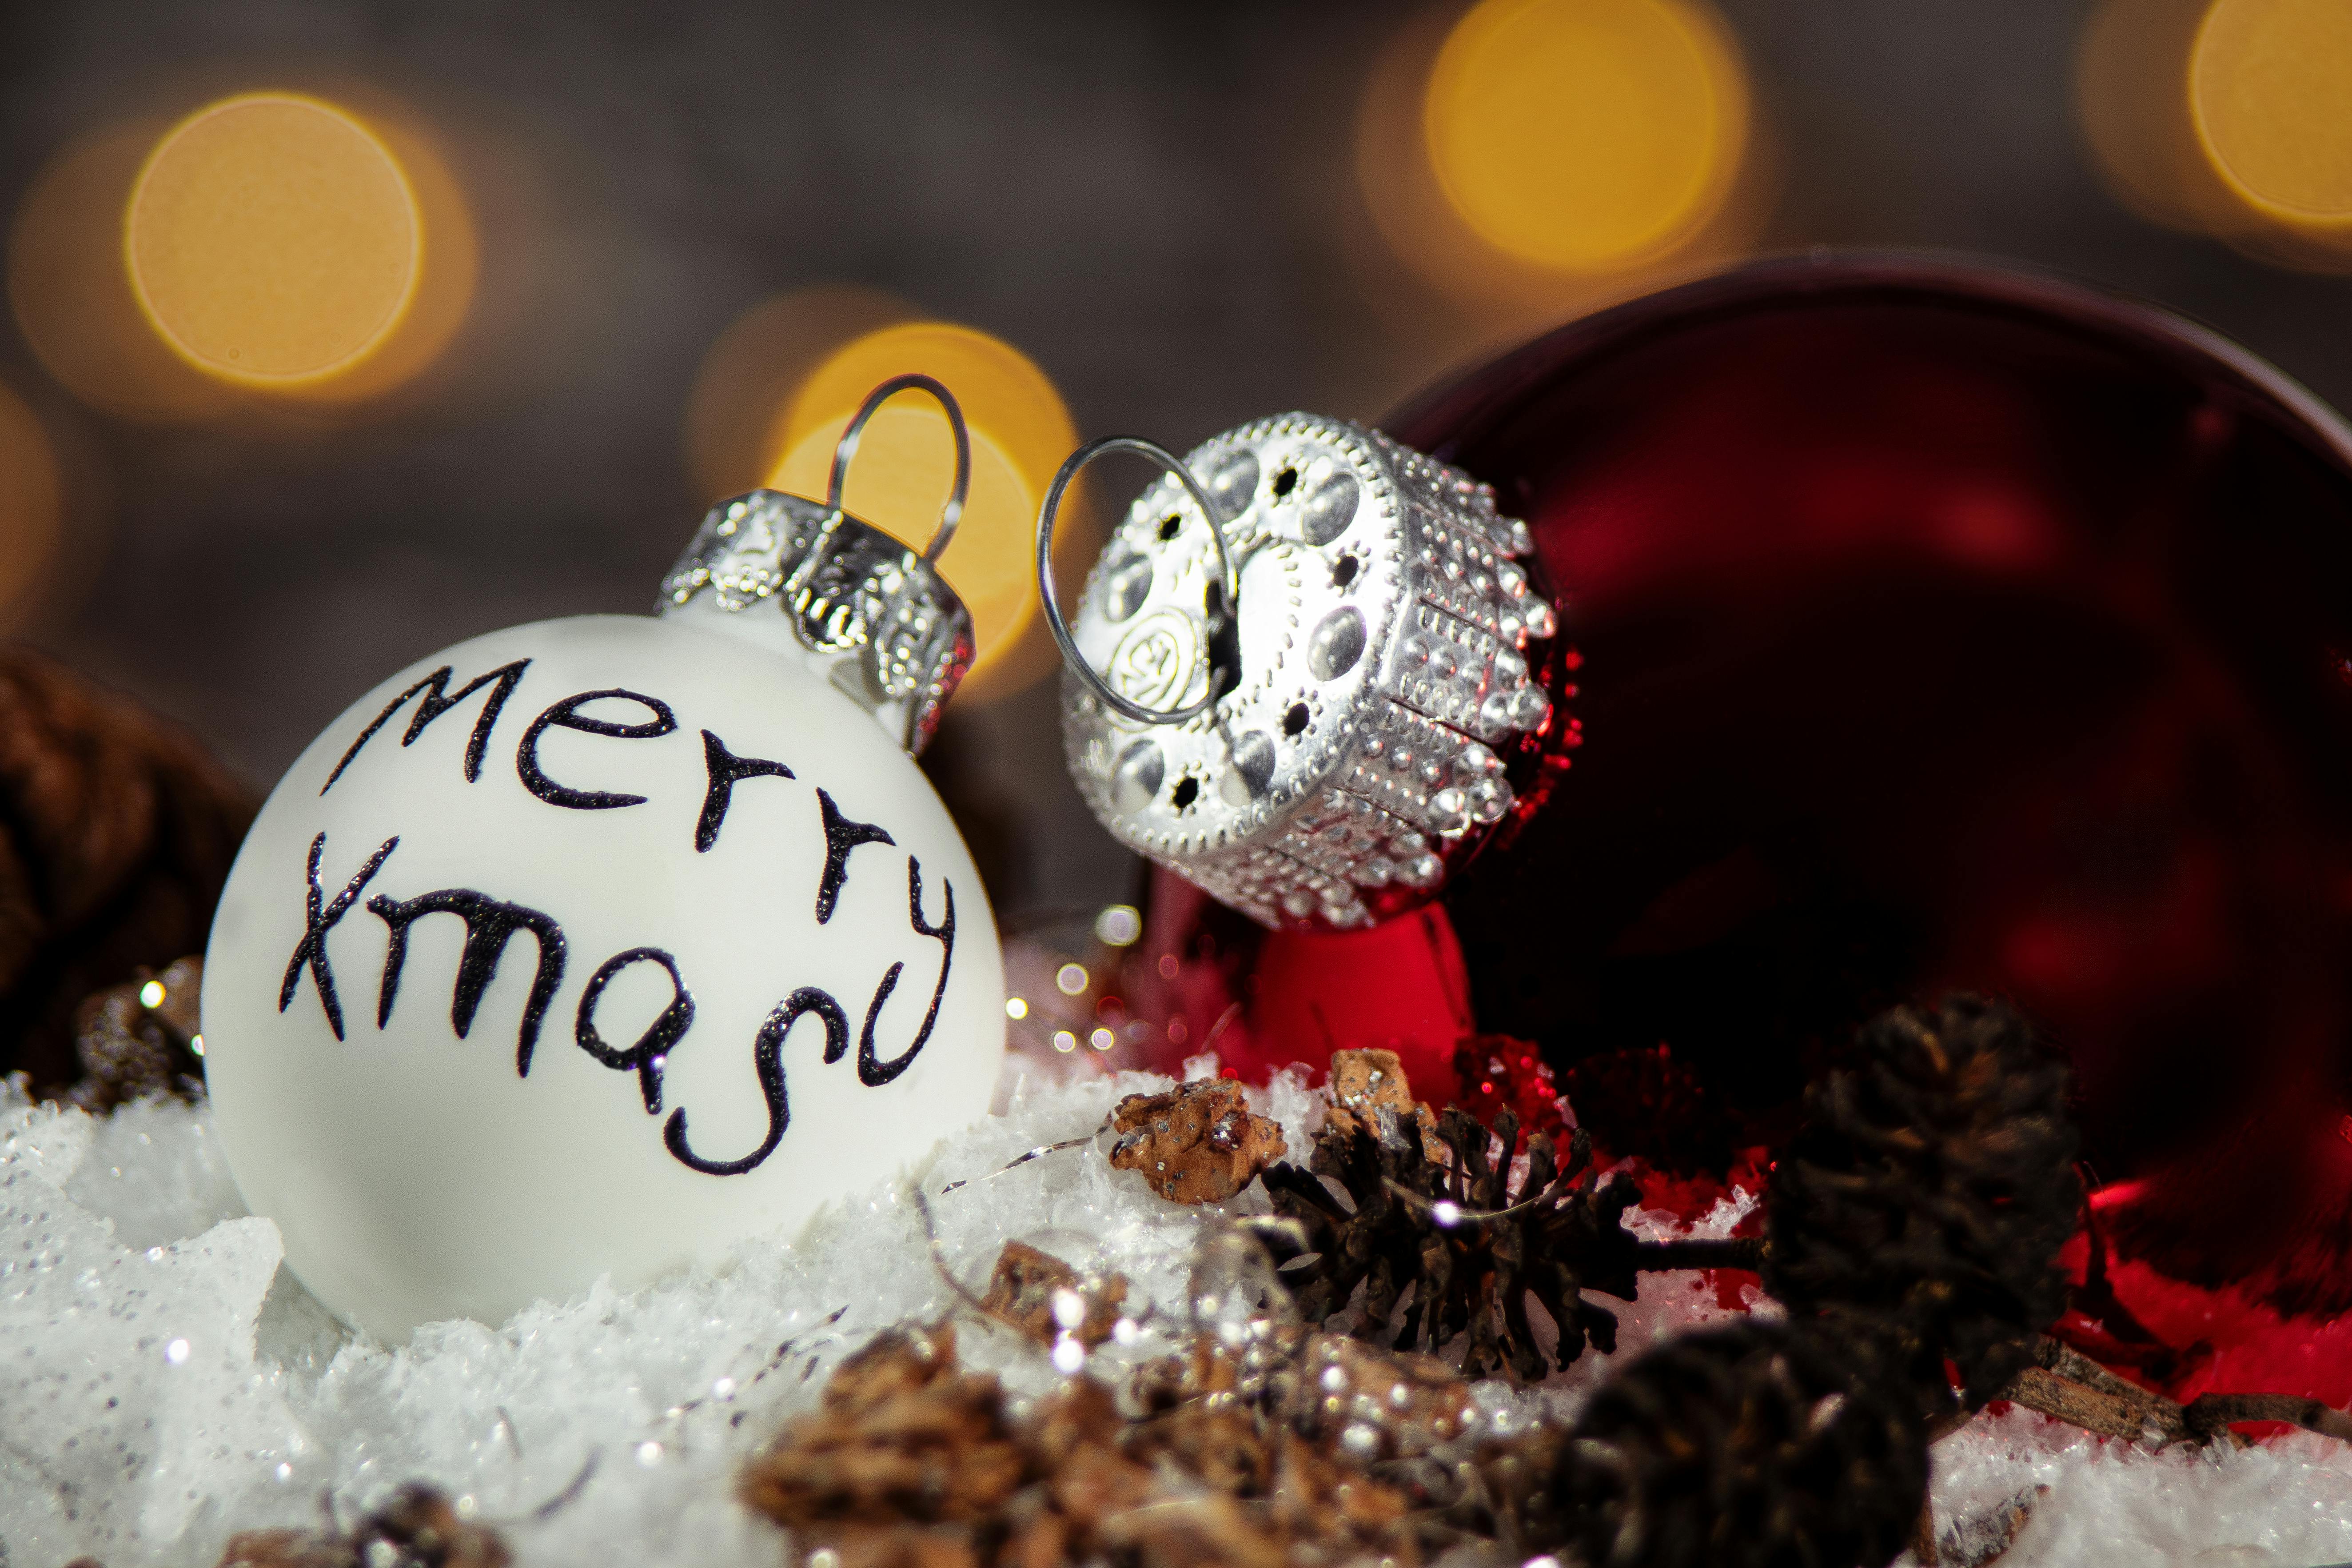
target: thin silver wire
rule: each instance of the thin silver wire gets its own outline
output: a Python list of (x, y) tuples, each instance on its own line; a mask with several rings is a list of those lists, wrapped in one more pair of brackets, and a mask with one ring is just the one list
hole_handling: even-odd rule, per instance
[(921, 390), (936, 397), (947, 414), (956, 448), (956, 468), (953, 485), (934, 533), (920, 557), (928, 564), (935, 564), (952, 539), (965, 506), (971, 472), (971, 448), (967, 426), (957, 400), (941, 382), (918, 372), (891, 377), (873, 389), (852, 418), (836, 447), (828, 480), (827, 510), (837, 517), (842, 513), (841, 502), (848, 467), (854, 459), (865, 425), (888, 398), (905, 390)]
[(1087, 660), (1075, 643), (1058, 603), (1052, 564), (1053, 536), (1063, 495), (1080, 471), (1097, 457), (1120, 450), (1147, 458), (1177, 479), (1197, 506), (1207, 524), (1220, 562), (1223, 615), (1236, 615), (1239, 593), (1237, 570), (1216, 509), (1196, 479), (1177, 457), (1147, 438), (1107, 436), (1087, 445), (1072, 454), (1058, 471), (1040, 509), (1037, 538), (1036, 575), (1043, 609), (1050, 631), (1066, 662), (1097, 697), (1123, 716), (1146, 724), (1181, 723), (1208, 710), (1220, 696), (1215, 669), (1212, 669), (1203, 696), (1183, 708), (1163, 710), (1144, 707), (1113, 689)]

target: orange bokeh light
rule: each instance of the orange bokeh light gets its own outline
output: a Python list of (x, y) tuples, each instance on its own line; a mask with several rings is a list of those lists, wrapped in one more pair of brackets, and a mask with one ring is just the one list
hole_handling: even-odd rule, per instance
[(1449, 202), (1470, 228), (1501, 252), (1533, 267), (1570, 273), (1615, 271), (1670, 254), (1716, 216), (1738, 172), (1748, 132), (1748, 95), (1738, 57), (1719, 22), (1675, 0), (1484, 0), (1457, 22), (1436, 56), (1423, 99), (1426, 155)]
[(913, 371), (929, 374), (950, 386), (975, 431), (985, 431), (1021, 473), (1043, 489), (1077, 442), (1076, 429), (1057, 389), (1042, 370), (1015, 348), (979, 330), (946, 321), (911, 321), (881, 327), (844, 344), (815, 366), (780, 411), (771, 427), (769, 451), (778, 460), (814, 429), (829, 426), (836, 436), (870, 389), (893, 375)]
[[(1037, 605), (1028, 574), (1027, 538), (1036, 502), (1031, 484), (985, 430), (972, 429), (969, 496), (961, 522), (940, 563), (940, 569), (973, 616), (976, 676), (1020, 638)], [(909, 399), (887, 405), (867, 425), (844, 491), (844, 509), (890, 530), (919, 550), (926, 544), (952, 480), (952, 438), (943, 414)], [(813, 429), (777, 465), (769, 487), (821, 500), (844, 421)]]
[(423, 216), (414, 189), (392, 150), (361, 121), (320, 100), (291, 94), (253, 92), (205, 106), (169, 131), (148, 157), (132, 187), (125, 221), (125, 254), (135, 294), (166, 342), (208, 374), (250, 385), (287, 385), (332, 376), (383, 345), (414, 300), (423, 269)]
[(1705, 0), (1489, 0), (1469, 10), (1436, 4), (1410, 18), (1375, 58), (1360, 100), (1353, 148), (1363, 223), (1344, 229), (1345, 256), (1358, 284), (1388, 324), (1389, 360), (1377, 373), (1398, 395), (1467, 354), (1521, 340), (1531, 331), (1735, 258), (1748, 249), (1772, 206), (1775, 159), (1733, 37)]
[(2076, 61), (2076, 104), (2095, 167), (2124, 204), (2145, 218), (2176, 228), (2212, 233), (2242, 223), (2245, 214), (2236, 195), (2214, 174), (2189, 119), (2186, 85), (2189, 50), (2210, 0), (2105, 0), (2085, 21)]
[(471, 297), (477, 257), (470, 217), (445, 166), (423, 136), (394, 113), (364, 119), (346, 107), (305, 93), (270, 91), (242, 93), (205, 105), (160, 137), (138, 171), (123, 208), (121, 253), (134, 298), (154, 332), (172, 352), (209, 378), (246, 390), (341, 402), (377, 395), (421, 372), (452, 336)]
[(2104, 0), (2085, 21), (2076, 64), (2077, 104), (2095, 166), (2124, 205), (2154, 223), (2213, 236), (2263, 261), (2313, 270), (2339, 271), (2352, 266), (2352, 121), (2337, 106), (2352, 100), (2352, 11), (2331, 0)]
[[(940, 568), (974, 616), (975, 659), (966, 687), (982, 698), (1016, 689), (1052, 666), (1050, 644), (1043, 637), (1033, 576), (1035, 515), (1052, 476), (1077, 442), (1076, 431), (1053, 382), (1018, 350), (976, 330), (940, 321), (908, 321), (882, 327), (845, 343), (812, 370), (770, 423), (768, 486), (792, 493), (824, 497), (835, 447), (856, 406), (872, 388), (892, 375), (918, 371), (939, 378), (956, 395), (971, 431), (973, 467), (966, 509)], [(866, 426), (845, 489), (844, 507), (921, 548), (929, 540), (953, 478), (953, 441), (942, 411), (911, 396), (887, 404)], [(1087, 529), (1069, 529), (1073, 552), (1084, 552)]]
[(220, 414), (234, 404), (236, 395), (166, 347), (137, 305), (121, 256), (123, 207), (138, 169), (162, 132), (162, 125), (134, 123), (111, 128), (68, 146), (39, 174), (16, 215), (9, 239), (8, 286), (12, 310), (27, 343), (47, 370), (80, 400), (112, 416), (140, 420), (186, 421)]
[(2334, 226), (2352, 225), (2352, 6), (2340, 0), (2216, 0), (2199, 30), (2189, 58), (2189, 97), (2197, 132), (2218, 174), (2250, 203), (2291, 223)]
[(848, 284), (819, 284), (772, 297), (745, 311), (728, 326), (704, 355), (687, 408), (683, 450), (697, 492), (704, 501), (716, 501), (761, 486), (782, 457), (785, 435), (775, 427), (809, 374), (847, 343), (877, 329), (919, 316), (914, 307), (881, 290)]

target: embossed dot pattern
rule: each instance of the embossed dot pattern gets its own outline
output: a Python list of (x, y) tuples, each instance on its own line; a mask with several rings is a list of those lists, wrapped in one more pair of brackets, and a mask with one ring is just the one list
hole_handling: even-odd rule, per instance
[(1550, 703), (1531, 672), (1527, 647), (1557, 631), (1556, 616), (1513, 559), (1531, 547), (1525, 526), (1496, 512), (1492, 493), (1458, 472), (1355, 426), (1300, 414), (1260, 421), (1213, 439), (1186, 458), (1221, 515), (1242, 588), (1228, 655), (1213, 648), (1210, 618), (1218, 575), (1213, 542), (1179, 485), (1163, 477), (1136, 500), (1097, 567), (1072, 622), (1078, 647), (1126, 694), (1161, 709), (1198, 697), (1213, 665), (1238, 658), (1232, 687), (1210, 710), (1181, 724), (1143, 726), (1109, 714), (1074, 683), (1065, 682), (1065, 736), (1083, 794), (1118, 837), (1268, 924), (1356, 925), (1372, 918), (1371, 901), (1428, 892), (1442, 882), (1445, 856), (1507, 813), (1512, 797), (1499, 754), (1551, 724)]

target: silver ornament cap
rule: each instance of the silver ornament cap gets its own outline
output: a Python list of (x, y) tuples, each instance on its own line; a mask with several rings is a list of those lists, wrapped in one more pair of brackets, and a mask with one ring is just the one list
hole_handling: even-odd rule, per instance
[(1492, 488), (1373, 431), (1339, 420), (1291, 413), (1228, 430), (1177, 460), (1129, 437), (1095, 443), (1066, 465), (1040, 527), (1048, 535), (1060, 487), (1097, 451), (1122, 447), (1157, 456), (1171, 472), (1143, 493), (1118, 525), (1066, 624), (1046, 588), (1048, 617), (1066, 657), (1063, 721), (1069, 765), (1087, 804), (1119, 839), (1267, 925), (1351, 927), (1425, 900), (1516, 803), (1511, 775), (1561, 725), (1541, 679), (1541, 647), (1558, 633), (1557, 615), (1520, 563), (1533, 549), (1526, 524), (1498, 513)]
[[(713, 506), (662, 585), (657, 616), (719, 624), (802, 662), (873, 714), (909, 754), (919, 753), (936, 730), (942, 709), (972, 662), (973, 644), (971, 614), (935, 567), (960, 520), (969, 481), (969, 437), (959, 406), (944, 386), (926, 375), (903, 375), (877, 386), (851, 421), (835, 453), (825, 503), (769, 489), (753, 490)], [(866, 422), (887, 397), (910, 388), (929, 392), (945, 406), (958, 448), (955, 484), (930, 543), (919, 553), (887, 531), (841, 510), (845, 478)]]

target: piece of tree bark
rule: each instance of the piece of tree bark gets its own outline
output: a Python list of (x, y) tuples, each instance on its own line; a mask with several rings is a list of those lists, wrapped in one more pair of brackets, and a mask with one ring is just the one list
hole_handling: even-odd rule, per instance
[(2352, 1441), (2352, 1415), (2298, 1395), (2259, 1393), (2206, 1393), (2184, 1405), (2133, 1384), (2049, 1336), (2037, 1336), (2032, 1346), (2036, 1363), (2022, 1370), (2000, 1396), (2087, 1429), (2135, 1442), (2152, 1438), (2158, 1446), (2179, 1441), (2200, 1445), (2221, 1439), (2242, 1447), (2250, 1440), (2231, 1427), (2241, 1423), (2271, 1422), (2292, 1425), (2343, 1441)]

